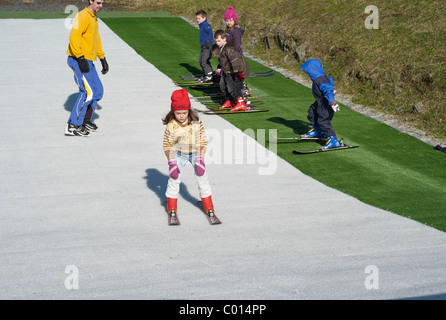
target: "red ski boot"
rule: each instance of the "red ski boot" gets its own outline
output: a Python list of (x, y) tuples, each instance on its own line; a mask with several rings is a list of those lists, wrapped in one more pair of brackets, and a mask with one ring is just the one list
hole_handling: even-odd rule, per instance
[(251, 108), (245, 104), (244, 100), (243, 98), (239, 98), (238, 97), (237, 102), (235, 105), (230, 111), (237, 111), (250, 110)]
[(167, 201), (167, 207), (169, 218), (169, 222), (168, 220), (169, 225), (179, 225), (180, 223), (177, 216), (177, 199), (175, 198), (168, 198)]
[(214, 212), (214, 209), (211, 196), (209, 196), (207, 197), (202, 199), (203, 206), (206, 213), (206, 215), (211, 225), (212, 224), (221, 224), (221, 222), (217, 217)]
[(224, 102), (220, 107), (220, 109), (228, 109), (233, 107), (236, 103), (236, 101), (230, 101), (228, 100)]

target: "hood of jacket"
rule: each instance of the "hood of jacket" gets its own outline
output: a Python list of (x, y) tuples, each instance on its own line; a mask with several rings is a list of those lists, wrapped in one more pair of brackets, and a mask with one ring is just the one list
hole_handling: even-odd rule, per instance
[(304, 70), (311, 79), (313, 81), (319, 77), (325, 74), (323, 68), (322, 63), (317, 59), (310, 59), (299, 68), (303, 70)]

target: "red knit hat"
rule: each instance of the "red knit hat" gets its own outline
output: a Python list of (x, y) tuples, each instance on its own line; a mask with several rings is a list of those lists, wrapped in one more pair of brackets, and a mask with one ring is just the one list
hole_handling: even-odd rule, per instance
[(180, 90), (176, 90), (172, 93), (171, 100), (171, 110), (177, 111), (180, 110), (188, 110), (191, 108), (191, 104), (189, 99), (188, 92), (184, 89), (178, 89)]
[(226, 12), (225, 11), (224, 20), (233, 19), (235, 23), (237, 20), (237, 14), (235, 10), (234, 11), (233, 7), (229, 6)]

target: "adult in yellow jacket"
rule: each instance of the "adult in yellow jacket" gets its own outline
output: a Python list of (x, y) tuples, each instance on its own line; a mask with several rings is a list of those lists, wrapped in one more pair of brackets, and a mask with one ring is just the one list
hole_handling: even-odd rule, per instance
[(109, 69), (102, 47), (96, 14), (100, 12), (104, 4), (104, 0), (87, 0), (89, 5), (75, 16), (73, 27), (70, 34), (68, 50), (67, 51), (69, 67), (73, 70), (75, 81), (79, 89), (79, 95), (73, 108), (66, 127), (65, 134), (70, 135), (88, 136), (91, 131), (97, 131), (97, 126), (90, 120), (96, 109), (98, 101), (103, 97), (103, 87), (93, 62), (99, 58), (102, 65), (102, 74), (106, 74)]

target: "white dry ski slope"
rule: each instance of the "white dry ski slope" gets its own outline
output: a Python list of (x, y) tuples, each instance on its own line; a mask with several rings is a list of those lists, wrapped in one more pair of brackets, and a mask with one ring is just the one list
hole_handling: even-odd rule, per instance
[[(63, 19), (47, 20), (2, 19), (0, 23), (1, 116), (0, 121), (0, 221), (0, 299), (9, 299), (363, 299), (446, 298), (446, 234), (416, 222), (370, 206), (314, 180), (265, 149), (220, 117), (200, 115), (210, 138), (207, 168), (213, 190), (216, 212), (223, 224), (210, 226), (197, 203), (199, 198), (192, 166), (185, 167), (179, 202), (180, 227), (168, 227), (164, 194), (168, 177), (168, 166), (161, 147), (164, 128), (160, 119), (170, 110), (170, 94), (176, 89), (172, 81), (140, 56), (100, 21), (100, 31), (110, 70), (102, 79), (106, 91), (94, 118), (100, 130), (86, 138), (64, 136), (64, 128), (77, 93), (72, 73), (65, 62), (69, 31)], [(199, 103), (193, 102), (193, 107), (204, 108)]]

